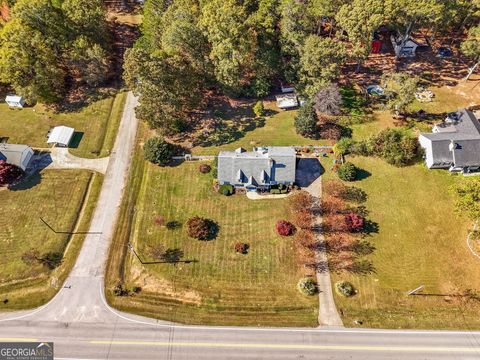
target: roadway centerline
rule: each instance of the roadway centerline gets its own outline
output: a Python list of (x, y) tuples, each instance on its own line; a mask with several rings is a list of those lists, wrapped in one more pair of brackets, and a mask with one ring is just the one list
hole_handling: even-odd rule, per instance
[(158, 347), (182, 347), (221, 348), (267, 349), (290, 350), (332, 350), (343, 351), (347, 350), (356, 351), (387, 352), (414, 352), (457, 353), (475, 353), (480, 352), (480, 347), (420, 347), (382, 346), (340, 345), (318, 345), (296, 344), (283, 344), (239, 343), (200, 342), (183, 342), (135, 341), (90, 341), (90, 344), (101, 345), (134, 345)]
[(30, 338), (0, 338), (0, 342), (38, 342), (38, 339)]

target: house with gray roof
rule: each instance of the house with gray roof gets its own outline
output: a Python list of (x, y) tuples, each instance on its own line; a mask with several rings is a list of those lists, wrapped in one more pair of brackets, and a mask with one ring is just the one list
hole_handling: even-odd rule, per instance
[(431, 133), (424, 133), (420, 134), (419, 139), (420, 144), (425, 151), (425, 159), (427, 167), (431, 169), (446, 169), (463, 172), (477, 171), (480, 167), (480, 123), (478, 119), (472, 111), (466, 109), (462, 109), (453, 113), (449, 113), (446, 119), (441, 123), (434, 126)]
[(13, 144), (0, 144), (0, 159), (7, 163), (15, 165), (25, 171), (34, 154), (33, 150), (29, 146), (25, 145)]
[(218, 173), (217, 177), (220, 185), (228, 184), (249, 190), (262, 189), (267, 189), (274, 185), (282, 184), (287, 185), (291, 185), (295, 182), (296, 164), (296, 153), (294, 147), (259, 147), (255, 148), (251, 151), (247, 151), (243, 148), (239, 148), (234, 151), (223, 151), (218, 154)]

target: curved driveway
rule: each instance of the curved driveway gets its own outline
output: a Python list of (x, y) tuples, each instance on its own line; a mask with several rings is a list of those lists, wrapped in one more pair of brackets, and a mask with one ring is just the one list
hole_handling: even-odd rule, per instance
[(102, 232), (97, 235), (90, 234), (86, 238), (76, 264), (61, 290), (50, 303), (36, 310), (3, 314), (0, 318), (0, 341), (54, 341), (56, 359), (240, 359), (343, 359), (347, 358), (364, 359), (452, 359), (475, 359), (480, 357), (480, 332), (439, 332), (363, 330), (347, 329), (304, 329), (282, 328), (278, 329), (256, 328), (188, 326), (167, 323), (115, 311), (105, 303), (103, 292), (104, 265), (127, 178), (130, 161), (134, 146), (137, 126), (134, 110), (138, 100), (129, 93), (119, 131), (106, 173), (99, 200), (90, 228), (91, 232)]

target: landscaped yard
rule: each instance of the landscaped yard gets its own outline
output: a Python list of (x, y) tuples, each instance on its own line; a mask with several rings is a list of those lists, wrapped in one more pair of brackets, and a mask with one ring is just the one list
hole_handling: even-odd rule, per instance
[(307, 145), (322, 145), (331, 144), (331, 142), (324, 140), (316, 140), (305, 138), (296, 133), (294, 125), (294, 118), (296, 114), (296, 110), (280, 110), (276, 108), (273, 102), (265, 102), (265, 108), (274, 112), (273, 115), (265, 117), (265, 122), (263, 126), (258, 127), (253, 131), (247, 131), (237, 140), (233, 142), (219, 146), (203, 147), (196, 147), (191, 151), (195, 154), (215, 155), (222, 150), (229, 150), (241, 147), (249, 150), (255, 146), (291, 146), (296, 145), (300, 146)]
[[(1, 303), (0, 309), (16, 309), (41, 305), (53, 295), (73, 264), (84, 237), (82, 234), (70, 235), (63, 233), (56, 233), (47, 227), (40, 218), (44, 219), (54, 230), (60, 232), (87, 231), (92, 213), (97, 199), (102, 177), (87, 171), (65, 170), (44, 170), (40, 174), (32, 176), (31, 179), (14, 186), (12, 190), (0, 189), (0, 240), (2, 251), (0, 262), (0, 299), (9, 301)], [(49, 252), (65, 253), (61, 266), (50, 272), (45, 266), (34, 262), (28, 265), (22, 261), (22, 255), (30, 249), (36, 249), (41, 256)]]
[[(115, 297), (107, 286), (107, 297), (115, 307), (145, 315), (176, 322), (227, 325), (300, 326), (317, 326), (318, 297), (304, 297), (295, 287), (302, 274), (295, 262), (291, 238), (283, 238), (275, 234), (275, 223), (286, 216), (286, 199), (252, 201), (241, 195), (226, 197), (213, 191), (211, 174), (201, 174), (198, 170), (199, 162), (184, 163), (176, 167), (160, 168), (150, 164), (139, 166), (141, 159), (137, 158), (132, 179), (140, 189), (138, 198), (134, 200), (135, 207), (132, 228), (128, 228), (128, 220), (122, 219), (123, 229), (119, 228), (117, 236), (126, 233), (143, 261), (151, 261), (148, 248), (162, 243), (165, 248), (178, 249), (183, 252), (183, 260), (195, 260), (191, 263), (142, 265), (130, 252), (127, 257), (125, 283), (127, 287), (140, 286), (142, 291), (132, 297)], [(200, 241), (187, 237), (184, 223), (195, 214), (218, 222), (219, 230), (217, 238), (210, 241)], [(165, 221), (177, 221), (184, 226), (173, 230), (155, 224), (155, 218), (161, 215)], [(233, 250), (236, 242), (248, 243), (251, 247), (247, 255), (238, 254)], [(143, 182), (136, 183), (143, 174)]]
[(49, 129), (60, 124), (75, 128), (77, 133), (72, 140), (70, 152), (76, 156), (92, 158), (107, 156), (113, 146), (127, 93), (121, 93), (116, 96), (97, 101), (77, 111), (56, 113), (45, 109), (41, 104), (32, 108), (28, 107), (20, 110), (9, 109), (7, 104), (0, 103), (0, 137), (8, 137), (8, 143), (14, 143), (25, 144), (35, 148), (48, 148), (49, 146), (46, 142), (46, 136)]
[[(341, 274), (332, 276), (333, 283), (341, 279), (351, 281), (358, 290), (358, 294), (350, 298), (336, 297), (337, 307), (342, 314), (345, 326), (357, 326), (353, 320), (363, 321), (363, 327), (412, 328), (480, 328), (480, 319), (478, 315), (480, 303), (467, 297), (455, 296), (469, 289), (480, 290), (480, 260), (471, 254), (465, 242), (470, 222), (454, 213), (453, 202), (449, 189), (455, 178), (446, 171), (427, 169), (420, 164), (399, 168), (392, 166), (377, 158), (350, 157), (349, 160), (372, 175), (352, 184), (365, 190), (368, 195), (366, 207), (370, 212), (368, 218), (378, 224), (379, 231), (367, 238), (375, 248), (374, 252), (366, 258), (373, 263), (375, 273), (364, 275)], [(421, 285), (426, 285), (420, 296), (407, 296), (405, 293)], [(327, 178), (335, 175), (327, 171)]]

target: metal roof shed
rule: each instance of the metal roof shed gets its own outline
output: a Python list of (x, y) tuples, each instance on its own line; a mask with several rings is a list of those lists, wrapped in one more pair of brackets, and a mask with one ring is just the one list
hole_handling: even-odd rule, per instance
[(8, 107), (17, 108), (23, 108), (25, 104), (25, 101), (23, 97), (16, 95), (7, 95), (5, 99), (5, 102), (10, 106)]
[(57, 126), (52, 129), (48, 138), (47, 143), (50, 144), (54, 144), (57, 146), (68, 147), (69, 144), (72, 138), (75, 131), (74, 128), (69, 127), (65, 126)]
[(296, 94), (292, 93), (288, 93), (288, 94), (277, 95), (276, 98), (276, 103), (278, 108), (285, 109), (289, 109), (297, 107), (299, 104)]

